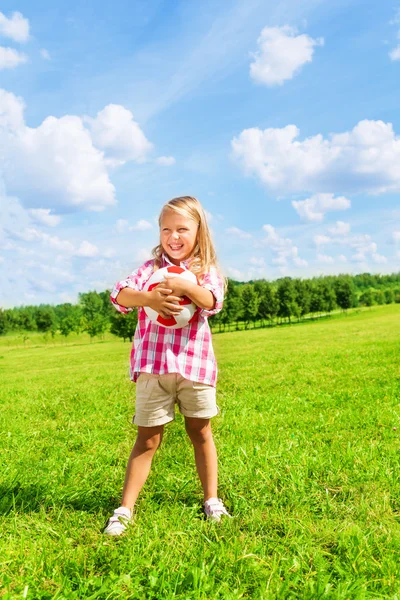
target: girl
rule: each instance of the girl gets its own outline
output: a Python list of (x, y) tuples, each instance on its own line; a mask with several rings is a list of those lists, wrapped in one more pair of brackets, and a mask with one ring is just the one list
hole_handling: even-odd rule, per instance
[[(173, 420), (175, 401), (184, 417), (186, 430), (194, 448), (195, 461), (204, 494), (204, 511), (207, 518), (219, 522), (223, 514), (230, 516), (217, 494), (217, 456), (212, 434), (210, 419), (218, 413), (215, 390), (217, 370), (207, 318), (219, 312), (223, 305), (224, 281), (218, 272), (215, 252), (203, 208), (197, 199), (186, 196), (173, 199), (163, 206), (159, 219), (160, 243), (152, 252), (154, 258), (148, 261), (126, 279), (116, 284), (110, 298), (119, 312), (126, 313), (138, 307), (138, 322), (131, 354), (131, 377), (136, 383), (136, 409), (133, 421), (138, 427), (137, 438), (128, 461), (121, 503), (109, 520), (105, 533), (111, 535), (120, 535), (125, 531), (131, 518), (134, 505), (149, 473), (153, 457), (161, 442), (165, 424)], [(184, 328), (175, 330), (161, 327), (148, 319), (143, 307), (149, 306), (164, 317), (178, 314), (182, 309), (179, 303), (181, 296), (188, 296), (197, 306), (196, 318)], [(154, 270), (168, 265), (177, 265), (196, 273), (199, 285), (177, 277), (169, 277), (150, 292), (142, 291)]]

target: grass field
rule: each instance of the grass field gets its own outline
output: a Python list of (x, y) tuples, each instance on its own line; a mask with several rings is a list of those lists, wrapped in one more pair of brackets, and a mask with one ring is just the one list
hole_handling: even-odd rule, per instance
[(130, 424), (134, 389), (127, 375), (129, 344), (110, 339), (96, 343), (73, 343), (19, 347), (4, 338), (0, 345), (0, 457), (0, 597), (12, 599), (237, 599), (400, 598), (400, 438), (400, 305), (389, 305), (339, 318), (284, 328), (260, 329), (214, 336), (214, 343), (220, 366), (219, 391), (220, 416), (213, 421), (220, 462), (220, 493), (235, 518), (217, 525), (203, 521), (201, 513), (201, 490), (195, 474), (191, 448), (185, 436), (181, 417), (169, 426), (138, 506), (131, 533), (120, 539), (107, 539), (100, 533), (112, 509), (118, 504), (126, 462), (136, 432)]

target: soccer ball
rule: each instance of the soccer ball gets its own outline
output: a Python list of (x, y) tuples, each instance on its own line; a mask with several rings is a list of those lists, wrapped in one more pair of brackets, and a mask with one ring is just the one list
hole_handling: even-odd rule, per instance
[[(195, 316), (196, 308), (195, 304), (188, 297), (183, 297), (179, 304), (184, 307), (179, 315), (164, 318), (151, 308), (147, 306), (144, 307), (146, 314), (151, 321), (161, 326), (173, 329), (181, 328), (187, 326)], [(182, 277), (192, 282), (197, 284), (197, 277), (190, 271), (178, 266), (170, 266), (156, 270), (147, 282), (143, 291), (150, 291), (154, 288), (169, 275)]]

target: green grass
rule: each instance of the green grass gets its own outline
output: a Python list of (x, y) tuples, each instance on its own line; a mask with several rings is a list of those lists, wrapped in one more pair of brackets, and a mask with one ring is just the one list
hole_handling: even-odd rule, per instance
[(99, 343), (32, 343), (24, 347), (4, 338), (0, 345), (0, 566), (0, 598), (56, 599), (237, 599), (400, 598), (400, 483), (399, 479), (400, 385), (400, 305), (390, 305), (337, 318), (290, 327), (235, 332), (213, 337), (220, 368), (218, 393), (221, 415), (213, 422), (220, 463), (220, 493), (235, 518), (218, 526), (204, 521), (201, 515), (201, 492), (181, 417), (166, 428), (165, 438), (137, 507), (134, 526), (128, 535), (120, 539), (107, 539), (100, 533), (110, 512), (119, 501), (126, 461), (136, 433), (130, 423), (133, 408), (134, 386), (127, 379), (129, 344), (109, 339)]

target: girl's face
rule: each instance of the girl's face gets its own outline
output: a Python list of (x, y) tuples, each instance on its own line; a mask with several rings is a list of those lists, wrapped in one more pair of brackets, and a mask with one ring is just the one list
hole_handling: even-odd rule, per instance
[(188, 259), (191, 255), (195, 247), (197, 238), (198, 226), (197, 222), (170, 209), (166, 209), (162, 214), (161, 218), (160, 237), (160, 241), (164, 251), (168, 256), (173, 264), (179, 265), (181, 261)]

